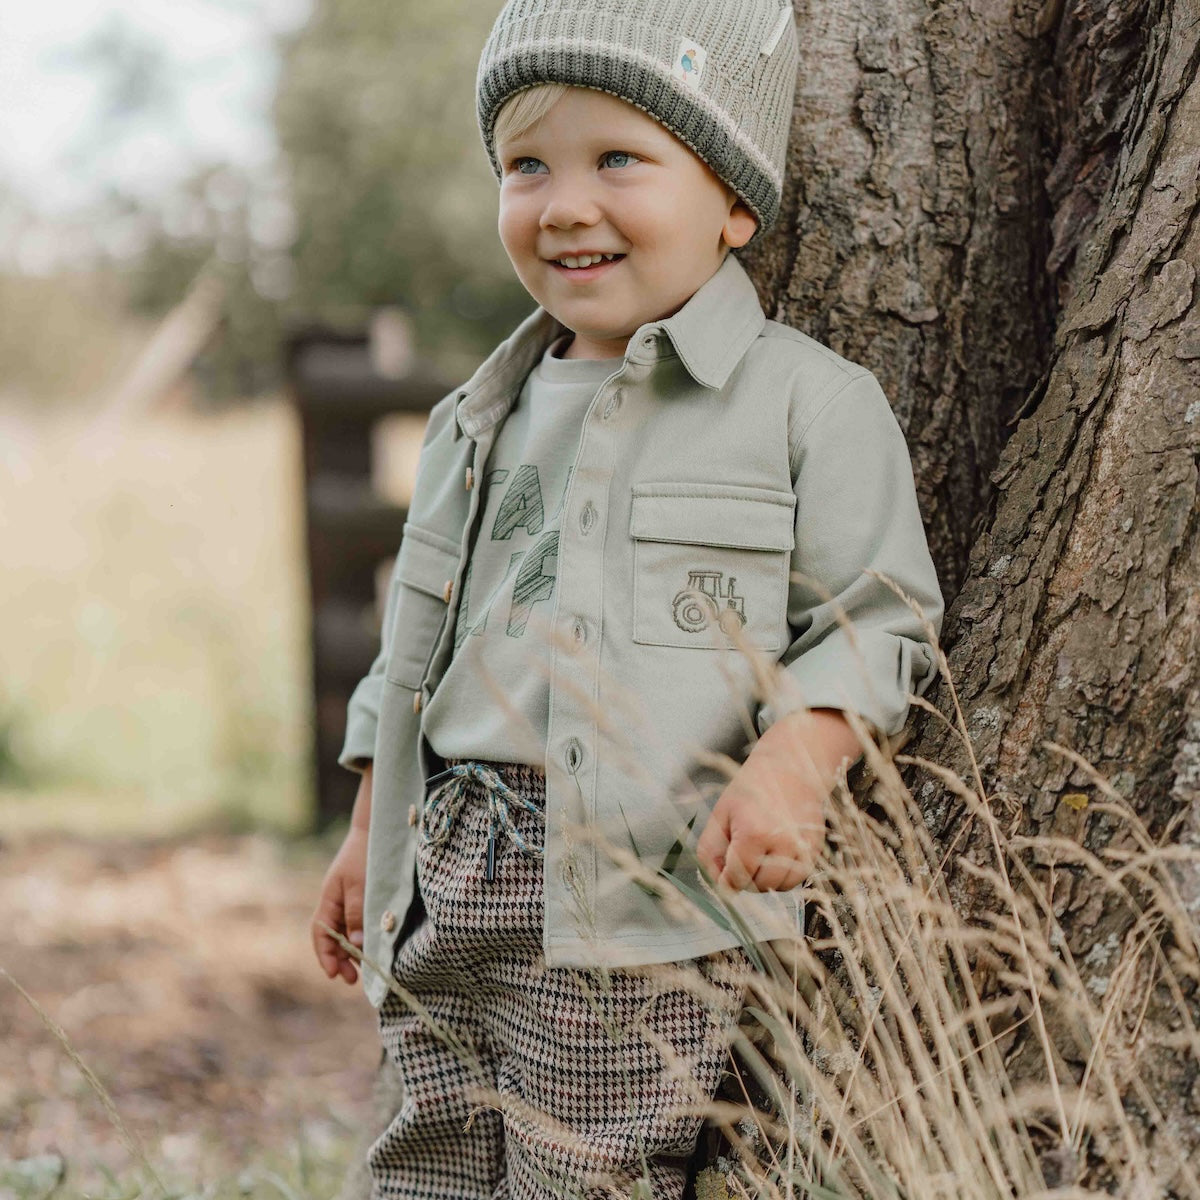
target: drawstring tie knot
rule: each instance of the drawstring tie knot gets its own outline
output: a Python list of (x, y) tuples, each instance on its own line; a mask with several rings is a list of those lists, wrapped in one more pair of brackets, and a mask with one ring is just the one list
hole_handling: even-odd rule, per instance
[(525, 811), (544, 821), (544, 813), (536, 803), (508, 786), (497, 771), (478, 762), (456, 763), (427, 781), (427, 787), (432, 786), (423, 807), (420, 823), (421, 835), (427, 844), (440, 845), (446, 842), (457, 818), (469, 796), (469, 782), (474, 780), (483, 790), (489, 821), (485, 874), (485, 879), (490, 882), (495, 878), (495, 849), (497, 832), (502, 830), (521, 852), (530, 857), (537, 857), (541, 853), (538, 847), (530, 846), (513, 819), (514, 812)]

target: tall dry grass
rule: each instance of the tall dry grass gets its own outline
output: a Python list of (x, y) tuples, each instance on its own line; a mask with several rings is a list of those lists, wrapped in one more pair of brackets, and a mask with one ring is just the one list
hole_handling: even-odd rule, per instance
[[(967, 868), (996, 906), (972, 918), (948, 888), (945, 856), (933, 842), (894, 762), (874, 752), (872, 805), (866, 809), (841, 787), (832, 796), (829, 841), (821, 868), (805, 889), (814, 936), (778, 944), (770, 974), (758, 977), (751, 1012), (765, 1036), (759, 1044), (741, 1035), (738, 1048), (759, 1093), (771, 1097), (770, 1115), (751, 1115), (736, 1107), (719, 1113), (735, 1142), (754, 1154), (743, 1176), (750, 1193), (758, 1196), (999, 1198), (1103, 1194), (1200, 1196), (1196, 1167), (1168, 1124), (1159, 1122), (1152, 1143), (1125, 1106), (1131, 1098), (1152, 1115), (1158, 1106), (1137, 1071), (1137, 1015), (1155, 985), (1175, 992), (1183, 1027), (1177, 1050), (1200, 1065), (1200, 1041), (1183, 999), (1184, 981), (1198, 973), (1197, 931), (1171, 881), (1171, 852), (1153, 844), (1126, 803), (1096, 775), (1106, 800), (1095, 806), (1135, 834), (1140, 853), (1095, 856), (1059, 839), (1008, 836), (973, 788), (962, 795), (973, 819), (987, 827), (994, 858)], [(1033, 855), (1049, 849), (1127, 906), (1131, 929), (1110, 976), (1102, 984), (1072, 957), (1045, 883), (1030, 869)], [(1105, 1191), (1087, 1192), (1082, 1181), (1104, 1177)]]
[[(1177, 997), (1176, 1053), (1200, 1067), (1200, 1043), (1187, 996), (1200, 974), (1197, 927), (1175, 885), (1173, 870), (1190, 851), (1154, 842), (1123, 798), (1095, 771), (1096, 810), (1123, 827), (1136, 849), (1090, 853), (1078, 842), (1013, 834), (996, 818), (975, 771), (973, 788), (936, 763), (890, 752), (851, 714), (865, 757), (869, 787), (851, 791), (843, 774), (830, 793), (826, 850), (803, 890), (809, 918), (807, 935), (781, 929), (779, 939), (753, 948), (762, 968), (752, 977), (743, 1023), (729, 1032), (739, 1090), (693, 1097), (693, 1111), (726, 1133), (731, 1153), (697, 1180), (698, 1199), (933, 1200), (1064, 1200), (1103, 1195), (1200, 1197), (1197, 1169), (1138, 1071), (1139, 1020), (1153, 990)], [(1106, 980), (1073, 958), (1046, 884), (1031, 865), (1048, 857), (1071, 867), (1126, 908), (1129, 932)], [(955, 791), (989, 852), (959, 866), (970, 886), (985, 887), (993, 905), (973, 914), (950, 884), (949, 855), (929, 835), (918, 804), (899, 770), (917, 767)], [(550, 1114), (532, 1114), (480, 1075), (479, 1102), (540, 1119), (559, 1139), (575, 1136)], [(391, 980), (392, 989), (469, 1063), (472, 1052), (454, 1030), (440, 1028), (415, 997)], [(632, 881), (667, 890), (674, 876), (624, 857)], [(684, 967), (650, 968), (666, 987), (687, 986), (703, 994), (704, 983)], [(735, 928), (738, 897), (707, 884), (701, 903), (717, 908)], [(944, 657), (940, 659), (955, 711), (948, 716), (915, 699), (969, 744)], [(150, 1192), (169, 1192), (154, 1180), (154, 1168), (137, 1147), (132, 1153)], [(613, 1194), (653, 1199), (645, 1179), (624, 1181)], [(340, 937), (342, 946), (368, 970), (383, 970)], [(670, 895), (673, 903), (696, 904), (697, 895), (687, 886)], [(119, 1129), (120, 1121), (98, 1080), (88, 1077)], [(1069, 747), (1050, 747), (1091, 770)], [(1131, 1102), (1150, 1120), (1134, 1120)]]
[[(969, 786), (939, 765), (888, 753), (854, 722), (873, 782), (867, 805), (840, 780), (830, 795), (826, 851), (803, 891), (811, 922), (808, 937), (786, 930), (760, 957), (744, 1026), (731, 1034), (745, 1089), (740, 1101), (695, 1096), (695, 1109), (724, 1130), (735, 1153), (700, 1182), (706, 1196), (811, 1197), (817, 1200), (1082, 1196), (1097, 1172), (1122, 1196), (1200, 1195), (1196, 1168), (1164, 1121), (1151, 1144), (1127, 1106), (1132, 1099), (1153, 1121), (1157, 1103), (1136, 1069), (1140, 1009), (1155, 988), (1178, 997), (1177, 1053), (1200, 1066), (1200, 1042), (1185, 992), (1200, 974), (1196, 928), (1170, 873), (1185, 849), (1155, 844), (1122, 797), (1093, 771), (1100, 800), (1090, 807), (1122, 827), (1138, 849), (1091, 854), (1075, 841), (1014, 835), (999, 822), (976, 770)], [(304, 684), (299, 532), (288, 415), (280, 406), (200, 419), (173, 417), (101, 435), (72, 415), (35, 425), (9, 412), (0, 431), (0, 528), (10, 595), (0, 642), (8, 701), (17, 697), (30, 715), (30, 761), (58, 771), (54, 795), (103, 783), (108, 824), (113, 790), (128, 789), (137, 822), (217, 795), (292, 794)], [(1074, 960), (1037, 860), (1065, 864), (1126, 908), (1129, 933), (1102, 988), (1093, 969)], [(922, 770), (956, 792), (988, 853), (957, 870), (994, 900), (982, 915), (968, 915), (899, 769)], [(652, 731), (633, 696), (617, 711), (597, 715), (609, 733)], [(954, 711), (929, 715), (955, 729), (969, 755), (970, 743), (941, 650)], [(710, 889), (699, 899), (736, 917), (737, 899)], [(633, 879), (661, 889), (666, 880), (625, 858)], [(674, 903), (696, 904), (698, 897), (679, 890)], [(689, 976), (663, 969), (664, 985)], [(1069, 747), (1051, 747), (1086, 768)]]
[[(944, 715), (919, 696), (913, 702), (956, 731), (972, 767), (970, 784), (937, 763), (889, 751), (852, 712), (849, 717), (865, 757), (864, 779), (852, 792), (843, 773), (829, 796), (826, 849), (804, 888), (808, 934), (782, 928), (776, 941), (746, 948), (758, 962), (741, 1025), (729, 1035), (737, 1070), (718, 1098), (695, 1094), (693, 1110), (724, 1133), (730, 1153), (696, 1181), (699, 1200), (751, 1197), (763, 1200), (1028, 1200), (1109, 1195), (1200, 1197), (1200, 1171), (1138, 1071), (1138, 1038), (1152, 992), (1176, 998), (1175, 1052), (1200, 1070), (1200, 1041), (1189, 1000), (1200, 977), (1200, 932), (1176, 886), (1173, 869), (1199, 855), (1183, 846), (1156, 843), (1123, 797), (1069, 747), (1046, 744), (1088, 772), (1101, 799), (1089, 805), (1126, 834), (1097, 855), (1070, 839), (1021, 835), (1002, 824), (983, 786), (945, 656), (936, 649), (953, 711)], [(1053, 874), (1035, 868), (1049, 861), (1075, 872), (1077, 889), (1093, 886), (1125, 910), (1128, 932), (1106, 976), (1073, 956), (1052, 897)], [(911, 767), (955, 793), (983, 851), (969, 860), (935, 842), (900, 768)], [(670, 903), (716, 910), (735, 932), (739, 898), (705, 880), (700, 887), (605, 844), (638, 884), (670, 893)], [(654, 967), (665, 987), (704, 988), (693, 971)], [(515, 1104), (480, 1078), (479, 1101), (503, 1110)], [(645, 1179), (624, 1183), (613, 1195), (649, 1195)], [(572, 1135), (545, 1113), (544, 1124), (560, 1141)], [(417, 1012), (422, 1005), (388, 977), (392, 990)]]

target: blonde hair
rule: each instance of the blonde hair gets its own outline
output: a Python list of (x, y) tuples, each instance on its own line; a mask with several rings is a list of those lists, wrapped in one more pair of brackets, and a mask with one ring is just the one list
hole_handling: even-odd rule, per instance
[(569, 86), (561, 83), (551, 82), (535, 85), (514, 94), (502, 106), (496, 118), (493, 131), (493, 145), (499, 147), (501, 143), (519, 137), (540, 120), (567, 91)]

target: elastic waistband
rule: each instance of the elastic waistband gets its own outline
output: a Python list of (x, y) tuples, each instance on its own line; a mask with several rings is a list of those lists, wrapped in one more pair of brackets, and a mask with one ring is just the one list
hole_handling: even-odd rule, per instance
[[(507, 786), (520, 793), (536, 798), (545, 796), (545, 773), (542, 768), (526, 764), (474, 759), (456, 759), (450, 758), (445, 760), (448, 768), (474, 762), (496, 773)], [(470, 789), (483, 787), (476, 779), (469, 775), (463, 777), (464, 785)]]

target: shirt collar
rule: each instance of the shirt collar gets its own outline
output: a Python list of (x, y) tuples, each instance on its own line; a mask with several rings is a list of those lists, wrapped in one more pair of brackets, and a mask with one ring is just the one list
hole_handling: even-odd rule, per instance
[[(720, 390), (750, 346), (762, 332), (765, 316), (753, 283), (733, 253), (728, 253), (720, 267), (673, 316), (657, 323), (667, 334), (689, 373), (704, 386)], [(631, 344), (637, 346), (637, 334)], [(644, 329), (637, 333), (646, 336)]]
[[(730, 252), (717, 270), (672, 317), (641, 326), (630, 339), (624, 362), (644, 362), (657, 356), (655, 348), (660, 335), (665, 332), (682, 363), (696, 381), (709, 388), (720, 390), (766, 323), (755, 286), (734, 254)], [(512, 406), (526, 377), (552, 342), (569, 330), (540, 305), (493, 351), (457, 393), (457, 430), (474, 438), (502, 418)]]

